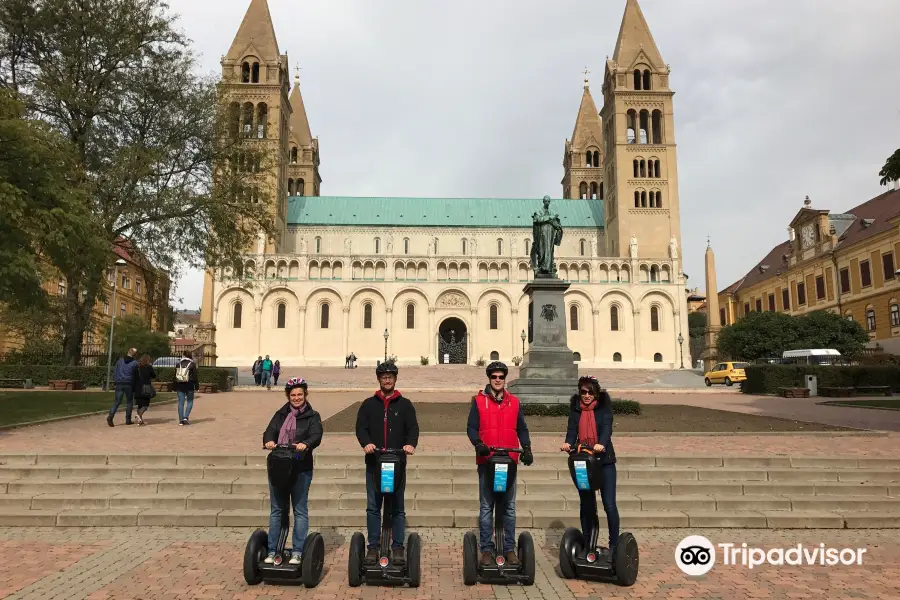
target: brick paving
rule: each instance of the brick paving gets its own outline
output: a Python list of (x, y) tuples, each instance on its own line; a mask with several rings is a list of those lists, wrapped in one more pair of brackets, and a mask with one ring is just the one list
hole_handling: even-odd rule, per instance
[[(564, 580), (558, 575), (558, 530), (531, 530), (538, 548), (536, 581), (533, 587), (483, 585), (463, 586), (461, 575), (461, 530), (423, 529), (422, 586), (418, 589), (371, 587), (350, 588), (346, 583), (347, 543), (353, 530), (343, 528), (326, 530), (326, 568), (318, 588), (306, 590), (288, 586), (246, 586), (241, 569), (243, 550), (251, 529), (164, 528), (95, 528), (73, 529), (17, 528), (0, 530), (0, 598), (19, 600), (63, 598), (70, 600), (180, 600), (209, 599), (238, 600), (306, 597), (315, 600), (404, 598), (454, 600), (490, 598), (632, 600), (638, 598), (748, 599), (843, 598), (879, 599), (900, 598), (900, 530), (635, 530), (641, 549), (640, 570), (636, 585), (624, 589), (611, 584)], [(723, 565), (719, 553), (715, 567), (705, 576), (689, 579), (674, 564), (674, 548), (686, 534), (704, 535), (715, 543), (732, 542), (765, 549), (803, 545), (808, 547), (867, 548), (862, 566), (763, 566), (752, 569)]]

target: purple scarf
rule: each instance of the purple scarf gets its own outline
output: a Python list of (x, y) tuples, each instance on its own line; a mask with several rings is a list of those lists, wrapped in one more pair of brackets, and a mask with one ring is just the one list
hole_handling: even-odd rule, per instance
[(305, 402), (299, 409), (296, 409), (292, 406), (290, 406), (289, 412), (280, 430), (277, 442), (279, 445), (284, 444), (294, 444), (294, 438), (296, 430), (296, 420), (299, 415), (304, 412), (309, 404)]

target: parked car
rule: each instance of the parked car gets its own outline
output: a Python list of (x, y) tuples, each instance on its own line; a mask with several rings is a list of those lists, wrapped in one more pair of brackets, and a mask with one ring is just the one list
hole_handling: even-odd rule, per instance
[(746, 380), (745, 369), (749, 363), (741, 362), (723, 362), (718, 364), (705, 374), (705, 383), (708, 387), (716, 383), (723, 383), (727, 386), (731, 386), (735, 383), (738, 383)]
[(152, 367), (175, 367), (182, 358), (178, 356), (167, 356), (165, 357), (160, 357), (156, 359), (152, 362)]

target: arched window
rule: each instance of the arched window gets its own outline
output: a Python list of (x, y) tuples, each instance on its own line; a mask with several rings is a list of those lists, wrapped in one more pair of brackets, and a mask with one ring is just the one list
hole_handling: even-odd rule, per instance
[(247, 62), (242, 63), (241, 75), (241, 79), (242, 83), (250, 83), (251, 71), (250, 64)]
[(581, 355), (579, 352), (573, 352), (573, 361), (575, 362), (579, 362), (582, 360)]
[(503, 240), (498, 238), (497, 243), (497, 248), (498, 256), (502, 256), (503, 252)]
[(640, 192), (635, 190), (634, 195), (634, 202), (635, 208), (639, 208), (640, 206)]
[(251, 73), (251, 83), (259, 83), (260, 79), (260, 66), (258, 62), (254, 62), (252, 66)]
[(583, 238), (579, 242), (580, 257), (581, 256), (585, 256), (586, 252), (586, 242)]
[(890, 321), (892, 327), (896, 327), (900, 326), (900, 305), (895, 303), (890, 305)]
[(286, 324), (286, 305), (283, 303), (279, 303), (277, 306), (277, 320), (276, 327), (280, 329), (285, 328)]
[(329, 322), (330, 304), (326, 302), (326, 303), (321, 304), (320, 311), (320, 329), (329, 329)]
[(404, 238), (403, 242), (404, 254), (409, 254), (410, 241), (408, 238)]
[(525, 252), (526, 256), (530, 256), (531, 252), (531, 240), (526, 238), (525, 243)]
[(871, 308), (867, 308), (866, 313), (866, 318), (867, 330), (871, 332), (876, 330), (876, 322), (875, 311)]
[(613, 361), (616, 362), (622, 362), (622, 357), (621, 353), (617, 352), (613, 354)]
[(295, 183), (296, 187), (295, 191), (297, 196), (305, 196), (305, 184), (304, 179), (300, 178), (301, 179), (297, 179)]
[(591, 167), (592, 163), (592, 155), (591, 151), (587, 150), (585, 154), (585, 161), (586, 159), (585, 166), (587, 167)]
[(639, 175), (639, 163), (638, 159), (634, 159), (633, 162), (633, 177), (638, 179)]
[(645, 70), (643, 73), (643, 90), (648, 91), (646, 90), (651, 90), (651, 74), (649, 70)]
[(372, 329), (372, 305), (368, 303), (364, 304), (363, 327), (365, 329)]
[(411, 302), (406, 305), (406, 329), (415, 329), (415, 305)]
[(498, 330), (498, 306), (495, 304), (491, 304), (489, 310), (489, 328), (492, 330)]
[(654, 110), (652, 114), (652, 136), (654, 144), (661, 144), (663, 139), (662, 132), (662, 112), (659, 110)]
[(654, 160), (654, 165), (655, 175), (656, 179), (661, 177), (660, 172), (660, 161), (658, 160)]
[(233, 328), (237, 329), (242, 327), (242, 302), (236, 302), (233, 307)]
[(656, 208), (661, 208), (662, 206), (661, 191), (656, 191)]
[(641, 191), (641, 207), (647, 207), (647, 195), (646, 191)]
[(315, 241), (315, 253), (317, 254), (321, 253), (321, 238), (316, 236)]
[(490, 354), (490, 359), (491, 361), (495, 361), (499, 360), (499, 352), (495, 351), (492, 351)]
[(572, 304), (569, 309), (570, 315), (570, 330), (575, 331), (579, 330), (578, 313), (578, 307), (576, 304)]
[(291, 162), (292, 164), (296, 164), (298, 160), (298, 148), (296, 147), (292, 147), (291, 152)]
[(646, 163), (644, 159), (641, 159), (639, 163), (639, 169), (640, 177), (644, 178), (645, 176), (646, 178)]
[(660, 353), (655, 353), (654, 356), (654, 362), (661, 363), (663, 360), (662, 354)]
[(635, 69), (633, 73), (633, 84), (634, 90), (638, 90), (638, 91), (642, 89), (642, 76), (640, 70)]
[(598, 195), (599, 199), (604, 199), (604, 184), (602, 181), (599, 186), (599, 193)]
[(650, 281), (654, 283), (658, 282), (659, 278), (659, 269), (656, 265), (652, 265), (650, 269)]
[(610, 331), (619, 331), (619, 315), (618, 306), (614, 305), (610, 307)]
[(288, 195), (290, 196), (294, 195), (294, 181), (291, 177), (288, 180)]
[(639, 142), (637, 143), (644, 144), (649, 143), (650, 117), (650, 113), (645, 109), (640, 111), (639, 116)]
[(627, 121), (627, 144), (635, 144), (637, 141), (637, 113), (632, 109), (626, 113)]
[(242, 108), (242, 130), (244, 138), (251, 138), (252, 133), (254, 110), (253, 104), (246, 102)]
[(598, 193), (597, 183), (593, 181), (590, 185), (590, 198), (593, 199), (597, 199), (598, 197), (597, 193)]
[(464, 256), (467, 252), (467, 241), (466, 239), (462, 239), (461, 243), (462, 249), (462, 253)]
[(266, 103), (261, 103), (257, 105), (257, 139), (263, 139), (267, 137), (268, 113), (268, 108)]
[(374, 250), (375, 254), (379, 254), (381, 250), (380, 243), (380, 238), (374, 238)]
[(587, 199), (587, 195), (588, 189), (586, 182), (581, 182), (579, 186), (579, 198), (582, 199)]
[(593, 150), (593, 167), (598, 168), (599, 168), (600, 164), (600, 156), (599, 151), (595, 150), (594, 152)]
[(657, 332), (660, 328), (659, 319), (659, 311), (657, 306), (653, 306), (650, 311), (651, 321), (651, 331)]

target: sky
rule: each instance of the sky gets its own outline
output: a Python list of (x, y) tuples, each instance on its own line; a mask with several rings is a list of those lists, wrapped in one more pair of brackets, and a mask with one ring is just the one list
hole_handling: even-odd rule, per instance
[[(600, 89), (606, 57), (612, 55), (626, 0), (491, 0), (268, 0), (280, 49), (288, 55), (291, 72), (299, 65), (301, 89), (313, 135), (320, 139), (322, 195), (369, 196), (560, 198), (564, 141), (572, 135), (586, 67), (595, 101), (602, 102)], [(716, 253), (718, 288), (722, 289), (744, 275), (774, 246), (787, 239), (787, 227), (808, 194), (814, 208), (843, 212), (885, 191), (876, 174), (900, 143), (900, 1), (894, 0), (643, 0), (639, 1), (664, 60), (670, 65), (678, 164), (683, 259), (689, 287), (705, 291), (703, 260), (708, 236)], [(249, 4), (249, 0), (168, 0), (180, 26), (193, 41), (201, 72), (216, 75)], [(203, 275), (188, 271), (178, 283), (171, 299), (177, 308), (200, 309)]]

